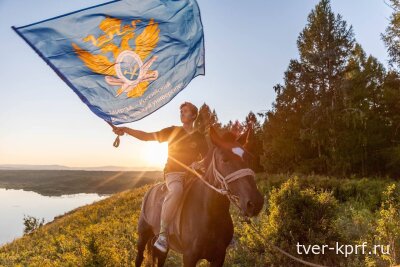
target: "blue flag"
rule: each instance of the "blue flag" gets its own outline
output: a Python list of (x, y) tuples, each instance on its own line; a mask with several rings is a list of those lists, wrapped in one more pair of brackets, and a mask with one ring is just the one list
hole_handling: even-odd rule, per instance
[(175, 96), (188, 85), (191, 80), (198, 75), (204, 75), (204, 38), (200, 12), (196, 0), (120, 0), (106, 3), (21, 27), (12, 27), (68, 85), (95, 114), (108, 122), (116, 125), (136, 121), (150, 114), (169, 102)]

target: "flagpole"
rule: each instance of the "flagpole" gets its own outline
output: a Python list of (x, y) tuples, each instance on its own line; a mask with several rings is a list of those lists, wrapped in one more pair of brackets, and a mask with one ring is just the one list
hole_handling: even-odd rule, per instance
[[(117, 148), (119, 146), (120, 142), (120, 139), (118, 134), (113, 144), (113, 146)], [(106, 121), (113, 129), (114, 130), (118, 128), (110, 122)]]

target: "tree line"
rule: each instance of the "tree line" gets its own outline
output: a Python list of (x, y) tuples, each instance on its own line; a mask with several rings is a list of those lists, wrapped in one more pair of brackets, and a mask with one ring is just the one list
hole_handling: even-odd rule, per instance
[(317, 174), (343, 176), (364, 176), (371, 175), (396, 177), (400, 175), (400, 0), (391, 0), (390, 5), (393, 11), (386, 30), (381, 37), (387, 49), (390, 60), (388, 69), (374, 56), (366, 54), (361, 45), (356, 41), (353, 30), (341, 16), (333, 12), (329, 0), (321, 0), (309, 14), (306, 25), (297, 38), (299, 58), (291, 60), (284, 74), (284, 82), (273, 87), (276, 97), (270, 110), (255, 114), (251, 110), (242, 123), (238, 120), (223, 124), (219, 122), (216, 111), (204, 103), (199, 110), (199, 116), (195, 123), (196, 127), (203, 131), (211, 124), (221, 131), (232, 131), (239, 134), (250, 127), (251, 132), (247, 148), (257, 157), (252, 164), (253, 170), (274, 173), (288, 173)]

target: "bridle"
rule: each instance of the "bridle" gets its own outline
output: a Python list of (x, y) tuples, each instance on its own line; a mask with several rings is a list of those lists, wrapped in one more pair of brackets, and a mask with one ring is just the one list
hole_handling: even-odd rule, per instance
[(202, 181), (209, 187), (215, 191), (221, 194), (227, 196), (231, 200), (236, 200), (239, 198), (231, 192), (229, 188), (229, 183), (230, 183), (246, 176), (251, 176), (255, 177), (254, 171), (249, 168), (243, 168), (231, 173), (224, 177), (217, 168), (216, 163), (216, 159), (215, 155), (216, 149), (214, 146), (212, 153), (211, 166), (208, 166), (207, 170), (205, 173), (209, 172), (211, 167), (213, 176), (219, 183), (220, 187), (216, 187), (203, 178), (203, 176), (194, 170), (192, 172)]

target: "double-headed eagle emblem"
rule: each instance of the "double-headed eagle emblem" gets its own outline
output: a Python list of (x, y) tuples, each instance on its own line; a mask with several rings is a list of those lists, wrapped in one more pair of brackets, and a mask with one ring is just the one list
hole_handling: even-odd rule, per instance
[[(124, 93), (131, 98), (140, 97), (147, 89), (150, 82), (158, 78), (158, 71), (149, 69), (158, 56), (153, 56), (145, 62), (147, 58), (155, 48), (159, 40), (159, 31), (158, 24), (152, 19), (139, 35), (135, 37), (136, 24), (141, 20), (135, 20), (131, 21), (131, 25), (126, 25), (122, 26), (122, 20), (114, 18), (108, 17), (100, 22), (99, 28), (105, 33), (97, 38), (92, 35), (87, 36), (82, 40), (85, 42), (90, 42), (95, 46), (99, 48), (100, 54), (93, 54), (81, 48), (76, 44), (72, 42), (72, 47), (77, 55), (90, 70), (98, 74), (104, 75), (106, 83), (113, 86), (119, 86), (116, 92), (116, 97)], [(114, 43), (114, 36), (121, 36), (119, 46)], [(135, 49), (130, 46), (129, 41), (135, 38)], [(115, 61), (109, 60), (106, 53), (111, 53)]]

